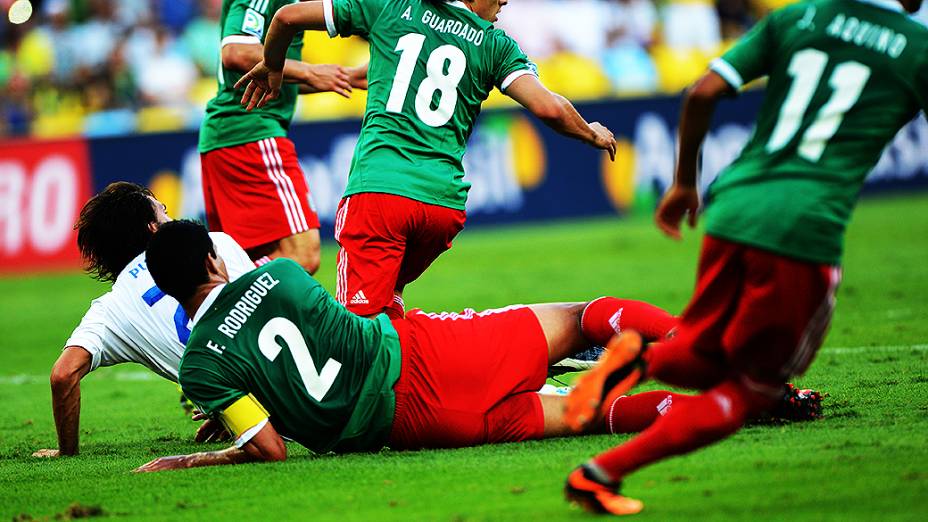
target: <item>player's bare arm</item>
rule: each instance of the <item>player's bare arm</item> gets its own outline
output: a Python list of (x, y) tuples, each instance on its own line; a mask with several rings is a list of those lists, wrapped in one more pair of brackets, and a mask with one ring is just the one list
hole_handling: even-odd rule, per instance
[(90, 370), (92, 356), (80, 346), (69, 346), (61, 354), (52, 369), (50, 379), (52, 394), (52, 404), (58, 439), (58, 449), (43, 449), (35, 452), (32, 456), (41, 457), (73, 456), (79, 452), (80, 387), (80, 381)]
[(674, 182), (663, 198), (655, 214), (655, 222), (662, 232), (675, 239), (681, 239), (680, 224), (685, 216), (690, 227), (695, 228), (700, 201), (697, 188), (699, 151), (707, 133), (718, 100), (725, 95), (731, 93), (732, 88), (722, 77), (713, 71), (709, 71), (688, 90), (684, 98), (679, 127), (679, 153), (675, 173)]
[(369, 63), (364, 63), (363, 65), (347, 68), (349, 82), (353, 88), (365, 90), (368, 88), (368, 75)]
[(148, 472), (209, 466), (237, 464), (249, 462), (269, 462), (286, 460), (287, 454), (286, 447), (283, 440), (270, 423), (266, 423), (257, 434), (240, 448), (234, 446), (223, 450), (210, 452), (201, 452), (192, 454), (161, 457), (137, 468), (135, 472)]
[(589, 123), (579, 114), (571, 103), (564, 97), (548, 90), (534, 75), (527, 74), (518, 78), (509, 85), (505, 93), (531, 112), (547, 125), (559, 133), (582, 141), (594, 147), (609, 152), (611, 160), (615, 160), (616, 148), (616, 142), (613, 133), (598, 122)]
[(249, 110), (262, 107), (268, 102), (277, 98), (284, 78), (285, 57), (289, 44), (297, 33), (304, 30), (322, 30), (326, 28), (322, 1), (311, 1), (287, 5), (276, 12), (270, 25), (264, 44), (264, 60), (258, 63), (235, 84), (236, 89), (247, 86), (241, 102)]
[[(296, 60), (286, 59), (283, 71), (283, 82), (299, 84), (301, 94), (324, 92), (333, 92), (348, 98), (352, 89), (352, 85), (348, 69), (332, 64), (310, 64)], [(263, 59), (263, 45), (255, 43), (229, 43), (222, 47), (221, 56), (223, 67), (227, 69), (243, 72), (249, 71)]]

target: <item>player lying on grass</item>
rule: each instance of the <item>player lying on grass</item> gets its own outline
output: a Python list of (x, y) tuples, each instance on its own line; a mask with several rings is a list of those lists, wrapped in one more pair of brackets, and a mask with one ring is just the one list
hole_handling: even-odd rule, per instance
[[(51, 370), (52, 404), (59, 444), (57, 449), (40, 449), (33, 455), (43, 457), (77, 454), (79, 450), (80, 382), (87, 374), (99, 367), (131, 362), (140, 364), (172, 382), (176, 382), (181, 357), (190, 332), (189, 320), (176, 300), (157, 289), (144, 263), (144, 249), (155, 230), (169, 220), (163, 204), (155, 199), (149, 190), (133, 183), (118, 182), (110, 185), (87, 202), (81, 211), (77, 225), (79, 248), (90, 273), (101, 280), (114, 283), (111, 291), (95, 300), (66, 343), (63, 351)], [(660, 309), (639, 301), (621, 300), (624, 316), (614, 321), (616, 327), (649, 330), (652, 322), (665, 329), (672, 316)], [(223, 259), (232, 280), (255, 267), (247, 255), (233, 239), (221, 233), (211, 233), (217, 254)], [(197, 431), (196, 441), (220, 439), (224, 432), (221, 424), (207, 420)]]
[[(212, 418), (221, 419), (235, 438), (235, 446), (226, 450), (159, 458), (139, 468), (144, 471), (286, 459), (285, 436), (316, 452), (375, 451), (385, 446), (397, 449), (460, 447), (574, 434), (562, 420), (564, 397), (537, 393), (545, 381), (548, 365), (595, 344), (605, 344), (614, 338), (622, 307), (634, 315), (634, 306), (614, 298), (601, 298), (589, 303), (517, 305), (491, 311), (435, 314), (412, 309), (404, 318), (390, 320), (385, 313), (371, 319), (354, 315), (334, 300), (312, 277), (290, 260), (275, 260), (232, 282), (205, 228), (188, 220), (165, 223), (151, 239), (145, 260), (158, 287), (179, 300), (194, 324), (181, 364), (180, 382), (187, 397)], [(634, 431), (648, 425), (673, 405), (690, 398), (661, 392), (623, 398), (602, 421), (587, 428), (587, 432)], [(676, 322), (665, 313), (639, 323), (649, 337), (662, 339)]]
[[(164, 378), (176, 382), (181, 355), (190, 332), (188, 318), (177, 301), (158, 290), (144, 263), (144, 250), (156, 229), (170, 219), (163, 204), (155, 199), (149, 190), (133, 183), (118, 182), (109, 185), (85, 204), (76, 223), (78, 246), (89, 272), (99, 280), (113, 283), (111, 291), (94, 300), (78, 326), (72, 333), (51, 372), (52, 403), (58, 438), (58, 449), (44, 449), (36, 452), (35, 456), (75, 455), (79, 452), (80, 384), (82, 378), (99, 367), (131, 362), (141, 364)], [(218, 254), (225, 262), (230, 278), (235, 279), (255, 266), (241, 247), (224, 233), (211, 233)], [(215, 433), (209, 429), (217, 426), (212, 423), (203, 427), (197, 437), (206, 438)]]
[(336, 299), (354, 313), (370, 317), (384, 311), (395, 319), (404, 316), (403, 290), (447, 250), (466, 223), (465, 205), (470, 184), (465, 180), (462, 158), (481, 106), (494, 88), (511, 97), (556, 131), (615, 156), (614, 134), (599, 123), (587, 123), (568, 100), (547, 90), (538, 78), (536, 68), (511, 37), (492, 25), (507, 0), (408, 0), (326, 0), (293, 3), (276, 12), (265, 39), (264, 60), (238, 81), (237, 87), (247, 86), (241, 101), (249, 110), (278, 102), (285, 70), (285, 54), (294, 35), (304, 30), (327, 31), (330, 37), (358, 35), (370, 42), (367, 108), (336, 222), (336, 239), (339, 243)]
[(788, 377), (804, 373), (823, 341), (835, 303), (844, 233), (864, 179), (894, 135), (921, 111), (928, 111), (928, 30), (902, 11), (917, 12), (922, 0), (813, 0), (774, 11), (729, 51), (688, 91), (681, 116), (679, 157), (674, 183), (658, 207), (656, 222), (666, 234), (679, 239), (681, 221), (687, 214), (693, 227), (700, 201), (696, 186), (699, 151), (717, 101), (753, 79), (770, 76), (754, 134), (739, 157), (710, 188), (711, 202), (706, 211), (706, 229), (695, 294), (682, 316), (676, 336), (637, 355), (639, 341), (630, 335), (579, 383), (568, 399), (567, 421), (580, 431), (608, 411), (611, 398), (623, 393), (641, 378), (653, 378), (672, 385), (700, 389), (703, 393), (678, 406), (637, 437), (591, 460), (568, 476), (566, 496), (593, 511), (623, 514), (639, 512), (643, 505), (617, 493), (622, 481), (637, 469), (660, 460), (704, 447), (734, 434), (752, 414), (770, 407)]

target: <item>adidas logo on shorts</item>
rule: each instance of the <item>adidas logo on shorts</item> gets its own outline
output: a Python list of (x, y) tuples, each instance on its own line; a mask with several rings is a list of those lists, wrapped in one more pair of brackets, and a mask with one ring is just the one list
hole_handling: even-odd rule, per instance
[(362, 290), (359, 290), (352, 298), (350, 301), (350, 304), (369, 304), (369, 302)]

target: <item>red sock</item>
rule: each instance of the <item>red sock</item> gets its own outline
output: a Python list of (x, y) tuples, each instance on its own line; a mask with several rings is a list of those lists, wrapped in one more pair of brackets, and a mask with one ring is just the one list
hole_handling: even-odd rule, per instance
[(678, 319), (664, 310), (642, 301), (621, 299), (613, 297), (600, 297), (587, 305), (581, 316), (581, 329), (586, 338), (595, 345), (604, 346), (615, 335), (625, 330), (634, 330), (640, 333), (645, 340), (662, 339), (676, 326)]
[(679, 394), (664, 390), (658, 390), (627, 396), (621, 396), (605, 408), (604, 422), (609, 433), (633, 433), (642, 431), (651, 425), (654, 421), (668, 413), (674, 407), (678, 407), (694, 397), (690, 395)]
[(643, 466), (670, 456), (686, 453), (723, 439), (740, 429), (749, 413), (758, 406), (754, 402), (769, 404), (765, 399), (757, 399), (755, 395), (733, 381), (727, 381), (711, 390), (675, 406), (666, 415), (661, 417), (649, 428), (626, 443), (595, 457), (592, 461), (598, 468), (615, 481), (619, 481), (629, 473)]

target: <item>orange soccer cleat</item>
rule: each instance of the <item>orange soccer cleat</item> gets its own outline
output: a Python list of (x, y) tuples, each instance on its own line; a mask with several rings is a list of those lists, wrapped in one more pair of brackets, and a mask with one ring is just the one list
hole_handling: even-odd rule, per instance
[(568, 477), (565, 487), (565, 496), (568, 501), (579, 505), (587, 511), (594, 513), (606, 513), (616, 515), (630, 515), (639, 513), (643, 508), (643, 502), (625, 497), (618, 493), (619, 484), (606, 484), (596, 479), (595, 474), (590, 467), (584, 465), (575, 469)]
[(609, 404), (636, 384), (642, 376), (642, 363), (640, 356), (642, 349), (642, 338), (637, 332), (627, 331), (619, 336), (613, 337), (606, 346), (606, 352), (592, 369), (578, 379), (574, 388), (567, 397), (563, 421), (575, 432), (582, 431), (600, 417), (600, 405)]

